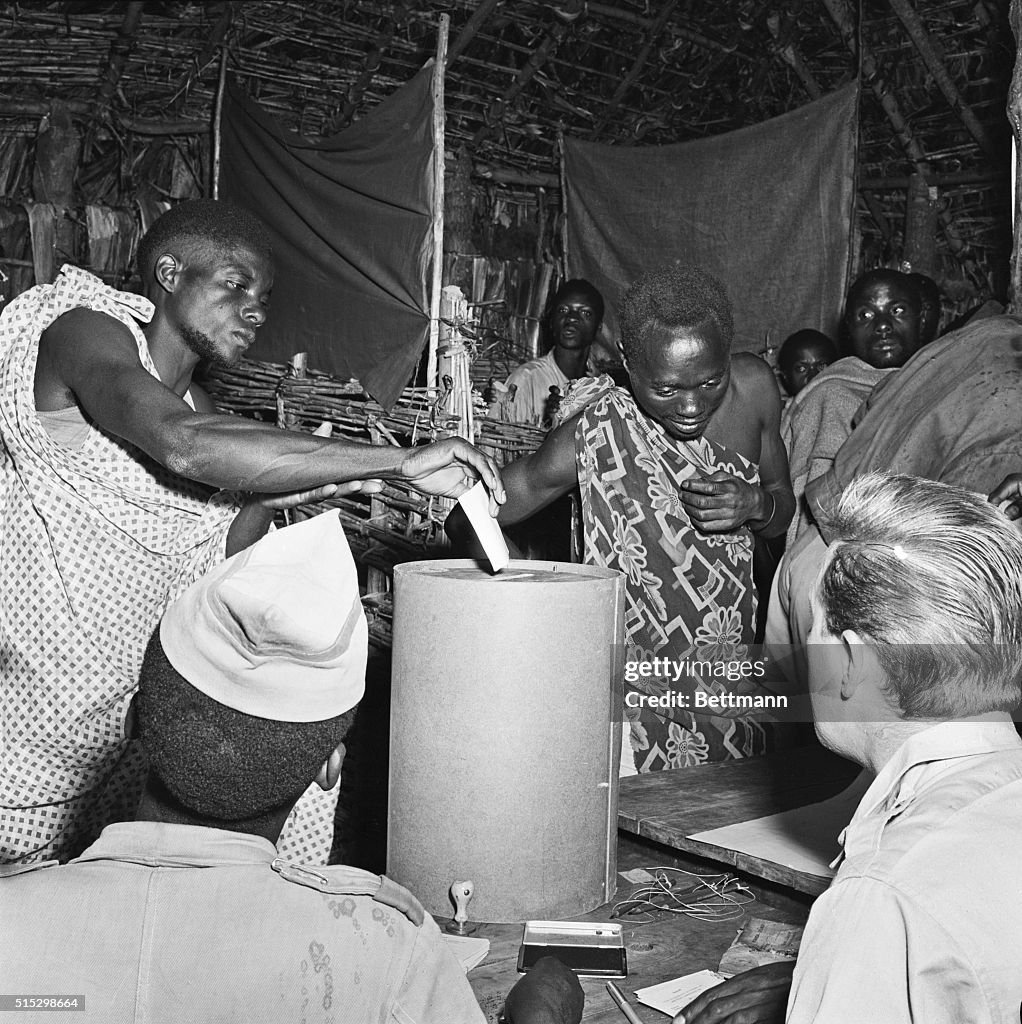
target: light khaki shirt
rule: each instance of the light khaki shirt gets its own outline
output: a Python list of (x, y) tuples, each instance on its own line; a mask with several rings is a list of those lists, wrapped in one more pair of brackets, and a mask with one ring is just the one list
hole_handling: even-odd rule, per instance
[(495, 417), (504, 421), (518, 422), (538, 426), (544, 420), (550, 395), (550, 386), (557, 386), (563, 396), (570, 381), (557, 364), (552, 350), (543, 356), (523, 364), (511, 372), (505, 386), (516, 386), (515, 397), (499, 403), (495, 408)]
[(109, 825), (81, 857), (64, 866), (41, 867), (0, 879), (0, 993), (84, 995), (85, 1012), (17, 1013), (20, 1022), (132, 1024), (243, 1024), (248, 1022), (322, 1024), (383, 1024), (481, 1024), (484, 1020), (464, 973), (430, 917), (417, 929), (403, 914), (369, 895), (381, 889), (381, 877), (349, 867), (303, 868), (280, 861), (273, 845), (263, 838), (215, 829), (147, 822)]
[(920, 1024), (1018, 1024), (1022, 989), (1022, 744), (1011, 721), (941, 723), (909, 738), (885, 766), (869, 788), (842, 836), (843, 860), (831, 886), (814, 904), (802, 941), (787, 1011), (787, 1024), (900, 1024), (905, 1021)]

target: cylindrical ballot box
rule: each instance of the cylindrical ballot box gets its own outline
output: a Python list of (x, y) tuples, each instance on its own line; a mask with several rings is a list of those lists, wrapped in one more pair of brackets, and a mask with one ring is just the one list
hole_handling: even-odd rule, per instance
[(433, 915), (443, 919), (454, 914), (449, 892), (453, 881), (473, 881), (475, 891), (467, 912), (472, 920), (507, 923), (537, 918), (567, 919), (589, 911), (612, 898), (616, 883), (617, 800), (622, 710), (621, 676), (624, 578), (618, 571), (569, 563), (516, 560), (495, 576), (470, 559), (402, 563), (395, 568), (387, 874), (414, 892)]

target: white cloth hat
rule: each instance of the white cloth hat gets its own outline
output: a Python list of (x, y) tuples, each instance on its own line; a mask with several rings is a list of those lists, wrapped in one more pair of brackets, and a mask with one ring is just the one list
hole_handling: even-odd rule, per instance
[(335, 717), (354, 707), (363, 696), (368, 642), (355, 565), (335, 509), (271, 533), (207, 573), (169, 606), (160, 624), (160, 638), (166, 656), (175, 670), (197, 689), (227, 707), (264, 719), (306, 723)]

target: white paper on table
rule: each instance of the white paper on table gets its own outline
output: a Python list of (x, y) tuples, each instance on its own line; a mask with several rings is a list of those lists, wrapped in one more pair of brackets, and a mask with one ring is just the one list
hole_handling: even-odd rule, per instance
[(481, 963), (489, 953), (490, 943), (488, 939), (448, 934), (442, 936), (450, 950), (452, 951), (466, 973)]
[(667, 982), (637, 990), (634, 995), (640, 1002), (672, 1017), (681, 1011), (696, 997), (725, 980), (724, 976), (714, 971), (702, 970)]
[(481, 481), (477, 481), (475, 485), (459, 497), (458, 501), (473, 528), (494, 571), (499, 572), (507, 566), (510, 560), (510, 553), (503, 535), (495, 518), (489, 513), (489, 494)]
[(864, 771), (845, 791), (825, 801), (695, 834), (687, 838), (723, 848), (740, 852), (808, 874), (828, 879), (834, 876), (834, 870), (830, 865), (840, 852), (839, 835), (848, 824), (874, 776)]

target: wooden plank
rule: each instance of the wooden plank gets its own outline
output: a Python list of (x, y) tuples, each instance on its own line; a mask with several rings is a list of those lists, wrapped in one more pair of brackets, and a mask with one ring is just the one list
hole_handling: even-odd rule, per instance
[(620, 780), (618, 828), (673, 849), (726, 864), (748, 873), (816, 896), (826, 887), (828, 881), (752, 855), (691, 839), (691, 835), (829, 799), (848, 786), (860, 771), (858, 766), (817, 746), (771, 755), (634, 776)]

